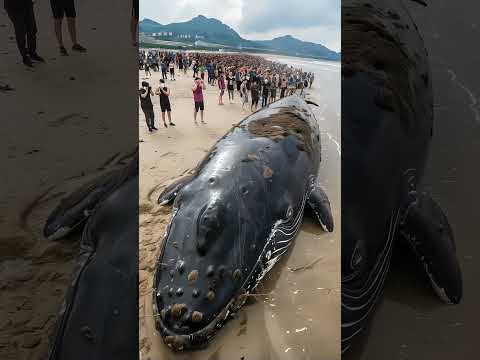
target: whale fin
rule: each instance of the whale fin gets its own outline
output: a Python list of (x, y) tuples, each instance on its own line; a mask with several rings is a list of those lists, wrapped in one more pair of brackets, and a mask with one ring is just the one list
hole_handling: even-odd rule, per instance
[(333, 231), (334, 227), (333, 217), (331, 211), (330, 202), (325, 192), (321, 188), (317, 186), (310, 194), (307, 200), (308, 204), (312, 208), (324, 230), (331, 232)]
[(462, 297), (462, 281), (461, 270), (456, 255), (456, 248), (453, 233), (449, 224), (446, 216), (440, 207), (431, 197), (424, 193), (420, 193), (416, 198), (409, 206), (406, 211), (400, 230), (401, 234), (405, 237), (411, 247), (424, 267), (434, 289), (439, 297), (445, 302), (451, 304), (455, 304), (459, 303)]
[(61, 201), (49, 216), (44, 227), (44, 236), (50, 240), (56, 240), (62, 238), (81, 226), (83, 226), (100, 200), (114, 188), (116, 178), (119, 176), (119, 171), (115, 170), (96, 178), (82, 186)]
[(91, 215), (99, 203), (126, 181), (138, 175), (138, 152), (128, 164), (122, 167), (103, 174), (84, 184), (68, 196), (61, 200), (60, 204), (55, 208), (49, 216), (44, 227), (43, 232), (45, 237), (50, 240), (56, 240), (62, 238), (70, 233), (75, 229), (79, 229), (85, 225), (86, 221)]
[(170, 185), (166, 188), (164, 190), (160, 195), (157, 202), (161, 205), (166, 205), (172, 202), (176, 197), (179, 191), (185, 186), (193, 179), (193, 175), (186, 175), (177, 180)]

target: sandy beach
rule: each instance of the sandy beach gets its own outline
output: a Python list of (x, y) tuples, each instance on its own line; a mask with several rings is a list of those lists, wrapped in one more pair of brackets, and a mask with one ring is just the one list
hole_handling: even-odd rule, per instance
[[(53, 21), (49, 2), (36, 2), (35, 6), (38, 31), (38, 53), (46, 59), (46, 64), (37, 64), (32, 71), (22, 65), (13, 34), (13, 28), (1, 4), (0, 17), (0, 84), (10, 84), (14, 91), (0, 92), (2, 127), (0, 146), (3, 159), (0, 171), (2, 175), (0, 214), (0, 359), (45, 359), (61, 302), (64, 296), (79, 249), (80, 233), (61, 241), (51, 242), (43, 238), (42, 230), (48, 215), (64, 196), (89, 179), (115, 166), (119, 158), (133, 150), (138, 141), (136, 133), (131, 133), (132, 123), (127, 120), (136, 118), (136, 49), (131, 45), (129, 27), (131, 2), (120, 5), (111, 0), (100, 3), (89, 1), (77, 2), (79, 40), (88, 48), (87, 54), (72, 54), (68, 57), (60, 57), (54, 36)], [(70, 49), (71, 45), (65, 25), (64, 32), (65, 45)], [(110, 13), (108, 25), (104, 20), (104, 13)], [(112, 60), (116, 52), (123, 55)]]
[[(218, 96), (217, 87), (207, 86), (205, 93), (205, 125), (195, 125), (193, 121), (193, 103), (191, 89), (193, 82), (191, 69), (186, 76), (176, 71), (176, 81), (167, 81), (167, 85), (171, 90), (172, 119), (177, 127), (164, 128), (161, 118), (158, 96), (154, 100), (155, 123), (159, 130), (153, 133), (148, 132), (143, 113), (139, 108), (140, 168), (140, 296), (139, 306), (140, 346), (141, 359), (286, 359), (340, 359), (340, 353), (340, 197), (340, 66), (325, 70), (317, 64), (314, 88), (310, 89), (308, 97), (320, 105), (315, 111), (322, 133), (323, 159), (320, 169), (320, 182), (330, 197), (336, 229), (332, 234), (324, 233), (312, 218), (305, 216), (303, 224), (292, 251), (279, 263), (263, 281), (257, 292), (269, 296), (258, 296), (247, 304), (218, 334), (205, 350), (175, 354), (165, 346), (154, 325), (151, 301), (151, 293), (154, 269), (165, 230), (171, 216), (171, 207), (161, 207), (156, 204), (157, 197), (164, 187), (180, 176), (191, 171), (209, 150), (211, 146), (235, 124), (251, 113), (249, 109), (242, 110), (239, 95), (235, 92), (235, 104), (228, 104), (228, 96), (224, 97), (224, 106), (217, 106)], [(139, 73), (139, 82), (147, 80), (155, 89), (161, 76), (161, 72), (152, 72), (152, 76), (146, 80), (142, 69)], [(292, 269), (310, 264), (307, 269), (296, 271)]]

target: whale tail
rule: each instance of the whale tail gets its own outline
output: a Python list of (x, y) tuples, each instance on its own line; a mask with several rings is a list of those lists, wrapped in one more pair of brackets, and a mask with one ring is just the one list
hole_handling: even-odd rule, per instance
[(456, 249), (453, 232), (446, 216), (440, 207), (431, 197), (424, 193), (417, 195), (416, 199), (407, 209), (400, 232), (404, 236), (424, 267), (426, 272), (430, 279), (432, 286), (439, 297), (445, 302), (451, 304), (455, 304), (459, 303), (462, 297), (462, 281), (461, 270), (456, 255)]

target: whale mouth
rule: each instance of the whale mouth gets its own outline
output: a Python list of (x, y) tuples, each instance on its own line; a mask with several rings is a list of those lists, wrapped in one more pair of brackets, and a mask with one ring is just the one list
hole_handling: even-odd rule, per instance
[(216, 334), (218, 330), (222, 328), (229, 318), (233, 316), (244, 304), (246, 302), (248, 293), (244, 291), (232, 298), (226, 306), (205, 326), (201, 329), (188, 334), (179, 334), (172, 330), (167, 326), (162, 318), (161, 314), (158, 310), (156, 298), (156, 291), (153, 291), (153, 310), (156, 328), (160, 333), (166, 345), (174, 351), (179, 351), (203, 349), (208, 346), (208, 341)]

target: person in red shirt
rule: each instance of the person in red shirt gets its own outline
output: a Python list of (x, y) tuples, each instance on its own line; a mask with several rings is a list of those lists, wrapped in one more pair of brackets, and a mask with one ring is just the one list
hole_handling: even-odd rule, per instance
[(194, 82), (194, 86), (192, 88), (194, 103), (195, 108), (194, 111), (194, 123), (198, 125), (197, 118), (197, 114), (200, 109), (201, 123), (205, 125), (204, 116), (204, 103), (203, 92), (206, 88), (204, 82), (201, 78), (197, 77), (196, 77)]

